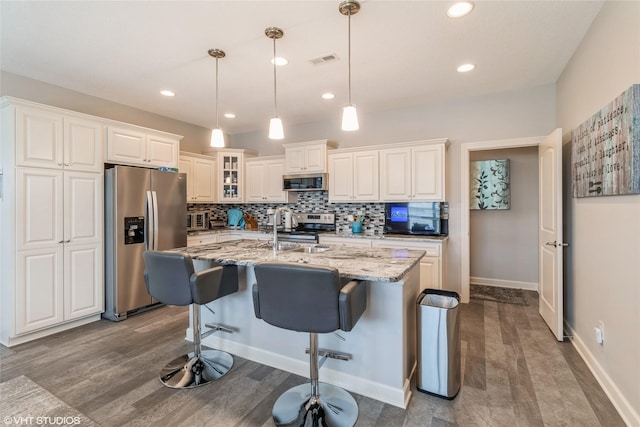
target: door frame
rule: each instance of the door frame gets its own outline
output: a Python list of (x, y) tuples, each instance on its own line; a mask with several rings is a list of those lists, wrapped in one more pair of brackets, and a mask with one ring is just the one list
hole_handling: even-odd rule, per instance
[(491, 140), (475, 142), (462, 143), (460, 153), (461, 163), (460, 221), (461, 227), (460, 269), (461, 298), (463, 303), (468, 303), (470, 298), (470, 202), (468, 197), (470, 189), (469, 185), (470, 173), (470, 151), (481, 151), (538, 146), (544, 140), (545, 136), (534, 137), (499, 140)]

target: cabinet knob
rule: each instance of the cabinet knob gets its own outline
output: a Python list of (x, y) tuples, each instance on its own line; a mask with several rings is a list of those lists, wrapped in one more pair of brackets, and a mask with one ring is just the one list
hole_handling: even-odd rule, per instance
[(63, 242), (68, 243), (72, 240), (66, 240)]
[(65, 241), (62, 240), (57, 242), (59, 243), (60, 244), (61, 244)]
[(57, 163), (59, 167), (60, 166), (64, 165), (60, 162)]
[(70, 166), (70, 163), (64, 163), (64, 166)]

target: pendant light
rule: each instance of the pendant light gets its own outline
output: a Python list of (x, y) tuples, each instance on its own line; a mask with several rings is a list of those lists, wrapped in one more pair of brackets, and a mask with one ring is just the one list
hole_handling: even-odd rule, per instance
[(282, 38), (284, 34), (282, 29), (275, 27), (269, 27), (265, 29), (265, 35), (273, 40), (273, 70), (274, 100), (275, 116), (270, 120), (269, 133), (269, 139), (283, 139), (284, 135), (282, 121), (278, 116), (277, 99), (276, 72), (276, 39)]
[(225, 52), (219, 49), (211, 49), (207, 52), (210, 56), (216, 59), (216, 92), (215, 96), (216, 102), (215, 106), (216, 114), (216, 128), (212, 130), (210, 144), (211, 147), (225, 147), (224, 136), (223, 131), (220, 129), (218, 120), (219, 116), (218, 111), (218, 60), (226, 56)]
[(342, 123), (342, 130), (347, 131), (353, 131), (359, 129), (358, 119), (356, 107), (351, 101), (351, 16), (359, 12), (360, 8), (359, 2), (352, 0), (347, 0), (340, 3), (339, 8), (340, 13), (348, 16), (348, 105), (343, 108)]

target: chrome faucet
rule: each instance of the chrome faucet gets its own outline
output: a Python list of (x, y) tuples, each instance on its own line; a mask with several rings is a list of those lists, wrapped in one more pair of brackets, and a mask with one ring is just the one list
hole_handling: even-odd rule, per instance
[[(277, 251), (278, 247), (277, 229), (278, 225), (278, 218), (281, 211), (289, 212), (292, 216), (293, 218), (293, 213), (291, 209), (287, 207), (279, 207), (277, 208), (276, 208), (273, 214), (273, 246), (274, 252)], [(294, 222), (295, 224), (295, 219)]]

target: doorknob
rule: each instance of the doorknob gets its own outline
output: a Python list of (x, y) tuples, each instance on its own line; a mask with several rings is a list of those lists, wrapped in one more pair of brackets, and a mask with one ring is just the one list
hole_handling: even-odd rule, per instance
[(567, 243), (559, 243), (558, 245), (557, 241), (552, 241), (554, 242), (546, 242), (545, 245), (548, 245), (554, 247), (567, 247), (570, 245)]

